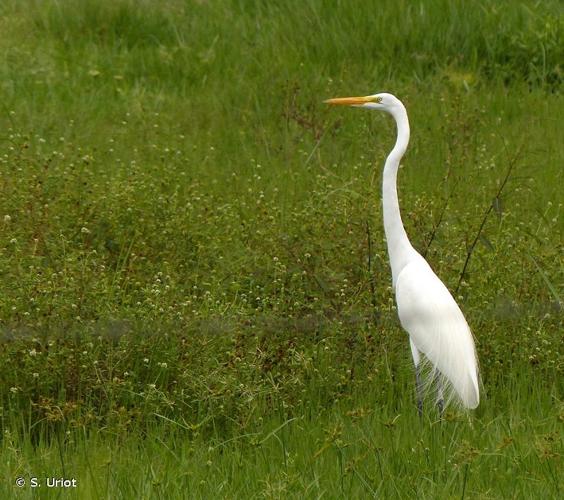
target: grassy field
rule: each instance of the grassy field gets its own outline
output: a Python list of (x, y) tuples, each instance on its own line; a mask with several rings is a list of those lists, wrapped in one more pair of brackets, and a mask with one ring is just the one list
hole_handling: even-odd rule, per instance
[[(8, 0), (0, 3), (0, 398), (0, 498), (389, 498), (546, 499), (562, 497), (563, 352), (562, 343), (562, 217), (564, 12), (560, 2), (476, 1), (258, 1)], [(380, 187), (382, 164), (395, 136), (390, 117), (349, 109), (328, 109), (324, 98), (391, 91), (407, 104), (413, 136), (399, 176), (401, 209), (409, 236), (458, 299), (476, 337), (483, 387), (480, 408), (468, 414), (451, 406), (441, 422), (429, 398), (423, 419), (418, 418), (408, 340), (397, 321), (381, 218)], [(76, 488), (47, 488), (50, 477), (76, 480)]]

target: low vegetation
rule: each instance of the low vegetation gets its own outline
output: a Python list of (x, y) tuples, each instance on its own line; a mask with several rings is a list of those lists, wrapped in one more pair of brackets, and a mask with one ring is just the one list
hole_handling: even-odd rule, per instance
[[(31, 478), (38, 477), (44, 497), (125, 498), (558, 498), (562, 450), (562, 184), (562, 12), (559, 2), (391, 2), (282, 2), (11, 1), (0, 4), (0, 460), (3, 464), (0, 498), (32, 498)], [(393, 140), (393, 124), (386, 116), (323, 107), (324, 98), (391, 90), (407, 104), (412, 124), (412, 142), (399, 174), (402, 213), (408, 234), (457, 298), (475, 334), (484, 393), (480, 407), (470, 414), (451, 406), (440, 422), (430, 393), (423, 419), (417, 417), (408, 340), (397, 320), (381, 219), (380, 194), (381, 166)], [(76, 489), (46, 488), (46, 477), (77, 479)]]

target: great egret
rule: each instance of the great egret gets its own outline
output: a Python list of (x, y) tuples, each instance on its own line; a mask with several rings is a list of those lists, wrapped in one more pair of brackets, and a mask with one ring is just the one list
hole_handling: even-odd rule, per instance
[(441, 414), (444, 406), (443, 383), (449, 384), (465, 408), (474, 409), (479, 403), (478, 368), (476, 352), (471, 331), (460, 309), (451, 294), (426, 261), (411, 245), (401, 220), (396, 184), (398, 168), (409, 142), (410, 132), (408, 117), (403, 102), (387, 92), (367, 96), (328, 99), (326, 103), (336, 105), (345, 105), (385, 111), (395, 119), (397, 127), (397, 137), (395, 145), (386, 160), (383, 173), (383, 218), (399, 319), (403, 327), (409, 334), (412, 357), (415, 365), (418, 413), (422, 414), (423, 387), (420, 370), (423, 354), (432, 366), (431, 374), (439, 381), (437, 403)]

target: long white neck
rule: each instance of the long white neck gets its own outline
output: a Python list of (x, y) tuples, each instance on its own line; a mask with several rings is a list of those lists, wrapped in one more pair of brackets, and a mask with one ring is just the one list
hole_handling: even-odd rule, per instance
[(397, 139), (394, 147), (386, 159), (383, 175), (383, 210), (384, 226), (392, 274), (393, 285), (394, 289), (398, 275), (408, 262), (417, 254), (410, 243), (401, 220), (397, 191), (397, 174), (400, 161), (406, 150), (410, 135), (409, 123), (406, 110), (403, 104), (399, 103), (390, 113), (395, 119), (397, 126)]

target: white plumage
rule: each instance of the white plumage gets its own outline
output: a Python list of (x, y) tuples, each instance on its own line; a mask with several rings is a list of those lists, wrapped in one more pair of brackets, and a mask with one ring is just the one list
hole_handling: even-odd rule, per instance
[(439, 380), (438, 401), (440, 412), (443, 407), (443, 383), (450, 385), (464, 407), (472, 409), (479, 405), (478, 366), (473, 338), (469, 327), (460, 309), (451, 294), (426, 261), (412, 246), (405, 231), (400, 214), (396, 183), (399, 163), (408, 145), (410, 132), (407, 113), (401, 101), (391, 94), (382, 93), (368, 96), (331, 99), (325, 102), (386, 111), (395, 119), (397, 126), (397, 140), (385, 163), (382, 185), (384, 225), (399, 317), (402, 325), (409, 335), (413, 360), (416, 368), (418, 408), (422, 412), (422, 397), (423, 385), (420, 378), (421, 353), (431, 365), (431, 376)]
[(415, 258), (400, 272), (396, 286), (396, 298), (399, 318), (403, 327), (409, 334), (411, 342), (450, 383), (464, 406), (471, 409), (476, 408), (479, 402), (478, 373), (473, 338), (462, 312), (445, 286), (422, 257), (418, 255), (419, 259)]

